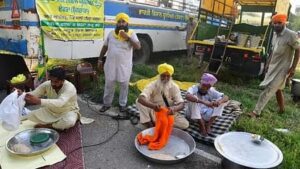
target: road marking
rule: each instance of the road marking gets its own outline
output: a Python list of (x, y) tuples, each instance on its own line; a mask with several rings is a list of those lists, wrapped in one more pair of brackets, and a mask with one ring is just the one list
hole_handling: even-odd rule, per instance
[(220, 158), (216, 156), (206, 152), (197, 148), (196, 147), (194, 153), (196, 153), (196, 154), (208, 159), (215, 162), (219, 164), (221, 164), (221, 158)]

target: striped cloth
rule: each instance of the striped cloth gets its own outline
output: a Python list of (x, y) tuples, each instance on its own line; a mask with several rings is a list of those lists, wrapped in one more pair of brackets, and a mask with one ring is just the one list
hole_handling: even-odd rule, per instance
[[(242, 112), (241, 107), (241, 103), (237, 101), (233, 100), (230, 100), (228, 104), (224, 109), (222, 116), (218, 117), (213, 124), (211, 128), (211, 133), (206, 136), (202, 136), (199, 132), (199, 127), (198, 123), (194, 121), (190, 121), (190, 123), (189, 128), (185, 130), (197, 141), (202, 141), (210, 143), (213, 143), (216, 137), (229, 131), (229, 130), (233, 124), (237, 119)], [(135, 104), (132, 105), (127, 107), (127, 111), (131, 117), (132, 116), (139, 118), (139, 112)], [(181, 94), (183, 97), (186, 102), (185, 96), (186, 92), (182, 90)], [(186, 107), (185, 105), (185, 109), (179, 112), (179, 113), (184, 115), (185, 113)]]

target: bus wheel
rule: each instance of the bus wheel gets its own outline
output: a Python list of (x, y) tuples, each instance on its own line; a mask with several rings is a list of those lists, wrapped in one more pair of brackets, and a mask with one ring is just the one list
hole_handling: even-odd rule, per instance
[(151, 49), (149, 44), (145, 39), (141, 38), (140, 40), (141, 48), (140, 50), (134, 50), (133, 57), (133, 62), (138, 64), (142, 64), (146, 63), (149, 59), (151, 54)]

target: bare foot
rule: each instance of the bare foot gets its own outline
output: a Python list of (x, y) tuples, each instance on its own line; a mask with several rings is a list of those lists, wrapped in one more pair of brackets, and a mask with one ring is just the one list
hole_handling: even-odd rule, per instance
[(201, 120), (200, 118), (199, 123), (200, 134), (204, 136), (207, 136), (206, 125), (205, 127), (205, 122), (202, 118)]
[(151, 128), (155, 126), (155, 124), (151, 122), (145, 122), (147, 123), (142, 123), (142, 125), (143, 125), (147, 128)]
[(211, 125), (210, 124), (206, 124), (206, 132), (209, 133), (211, 132)]
[(52, 125), (53, 124), (37, 124), (33, 127), (36, 128), (53, 128)]
[(204, 129), (200, 127), (200, 133), (201, 135), (206, 137), (208, 134), (206, 129), (204, 127)]
[(282, 114), (286, 111), (284, 109), (280, 109), (278, 112), (280, 114)]
[(255, 119), (259, 117), (259, 115), (255, 114), (257, 113), (251, 112), (247, 114), (249, 118), (250, 116), (251, 119)]

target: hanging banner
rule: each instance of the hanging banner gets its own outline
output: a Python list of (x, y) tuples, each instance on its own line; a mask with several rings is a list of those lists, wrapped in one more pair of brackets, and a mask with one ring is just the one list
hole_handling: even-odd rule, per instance
[(88, 40), (103, 39), (104, 21), (104, 0), (36, 0), (36, 6), (37, 10), (40, 20), (41, 27), (44, 33), (48, 35), (50, 38), (60, 40)]

